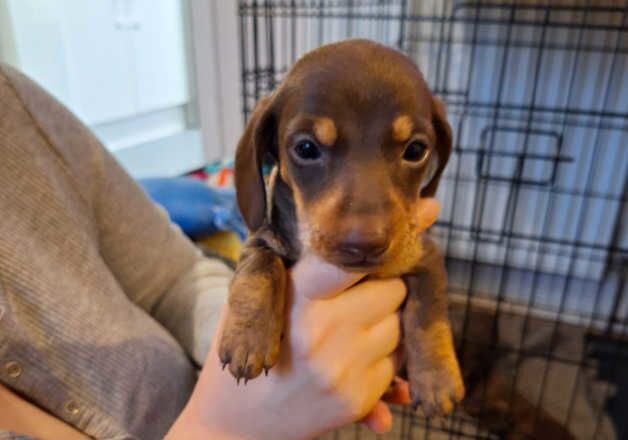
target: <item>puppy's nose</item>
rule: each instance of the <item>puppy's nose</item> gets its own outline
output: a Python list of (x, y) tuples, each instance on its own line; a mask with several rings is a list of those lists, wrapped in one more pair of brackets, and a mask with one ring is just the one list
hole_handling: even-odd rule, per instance
[(352, 230), (347, 235), (338, 245), (338, 251), (351, 259), (360, 260), (377, 257), (384, 253), (388, 246), (388, 235), (384, 229), (366, 231)]

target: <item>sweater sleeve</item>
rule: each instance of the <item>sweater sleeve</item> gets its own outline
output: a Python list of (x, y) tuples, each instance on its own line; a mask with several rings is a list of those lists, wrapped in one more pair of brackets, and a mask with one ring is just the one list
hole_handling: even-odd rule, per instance
[(153, 203), (142, 190), (107, 152), (102, 151), (103, 161), (99, 179), (101, 183), (95, 206), (96, 220), (98, 225), (101, 254), (129, 297), (138, 305), (147, 311), (171, 332), (200, 366), (204, 359), (221, 310), (225, 302), (232, 273), (221, 261), (205, 258), (200, 252), (169, 219), (165, 211)]
[(0, 440), (38, 440), (37, 438), (30, 436), (7, 431), (0, 429)]
[(94, 229), (102, 258), (131, 301), (151, 315), (170, 331), (194, 360), (200, 365), (204, 359), (221, 310), (226, 301), (228, 286), (232, 273), (222, 262), (205, 258), (170, 220), (164, 210), (153, 203), (139, 186), (122, 168), (88, 129), (64, 107), (28, 78), (8, 66), (0, 65), (0, 74), (5, 76), (55, 153), (64, 164), (87, 209), (92, 213)]

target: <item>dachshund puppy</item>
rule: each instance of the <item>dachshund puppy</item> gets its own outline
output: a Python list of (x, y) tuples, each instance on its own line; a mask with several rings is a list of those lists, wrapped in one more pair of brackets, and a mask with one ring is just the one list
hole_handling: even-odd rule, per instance
[[(254, 378), (277, 363), (283, 326), (287, 269), (297, 261), (302, 253), (313, 252), (323, 259), (346, 270), (368, 273), (372, 277), (402, 276), (409, 293), (401, 316), (409, 384), (414, 406), (421, 406), (426, 416), (446, 414), (463, 397), (464, 388), (454, 349), (447, 315), (446, 276), (443, 259), (433, 242), (417, 232), (415, 211), (418, 198), (433, 196), (451, 150), (451, 130), (440, 101), (433, 97), (417, 67), (402, 53), (367, 40), (347, 40), (321, 47), (308, 53), (295, 63), (279, 87), (269, 96), (259, 101), (236, 148), (235, 181), (239, 206), (251, 234), (246, 243), (230, 289), (230, 310), (219, 347), (220, 360), (238, 380)], [(266, 186), (262, 173), (263, 160), (269, 154), (276, 163)]]

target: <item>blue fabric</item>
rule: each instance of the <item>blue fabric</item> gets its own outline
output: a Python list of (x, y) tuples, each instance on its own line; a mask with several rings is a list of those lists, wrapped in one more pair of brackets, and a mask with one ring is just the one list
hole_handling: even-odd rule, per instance
[(234, 231), (242, 240), (246, 237), (247, 229), (238, 208), (234, 189), (228, 188), (211, 188), (198, 179), (186, 177), (179, 177), (175, 178), (152, 178), (140, 179), (139, 183), (153, 201), (164, 207), (173, 222), (181, 227), (184, 233), (191, 237), (202, 237), (218, 231)]

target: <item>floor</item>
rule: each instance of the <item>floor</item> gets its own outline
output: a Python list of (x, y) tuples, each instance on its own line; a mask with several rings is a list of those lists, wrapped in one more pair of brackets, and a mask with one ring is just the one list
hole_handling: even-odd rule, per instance
[[(626, 341), (612, 342), (605, 336), (595, 337), (581, 327), (534, 318), (504, 313), (499, 318), (497, 344), (489, 343), (491, 312), (473, 310), (465, 336), (470, 349), (460, 358), (468, 393), (463, 406), (454, 416), (430, 424), (427, 430), (425, 420), (409, 413), (409, 409), (396, 408), (393, 429), (387, 435), (377, 436), (361, 425), (353, 425), (322, 437), (326, 440), (377, 439), (393, 440), (404, 439), (518, 439), (553, 440), (557, 438), (582, 440), (589, 439), (608, 440), (628, 438), (628, 375), (619, 373), (628, 371), (628, 345)], [(451, 310), (454, 332), (459, 336), (461, 331), (455, 324), (463, 321), (458, 310)], [(484, 414), (481, 426), (469, 414)], [(530, 433), (522, 436), (514, 431)]]

